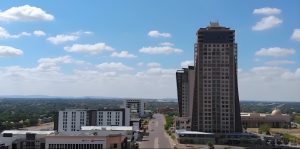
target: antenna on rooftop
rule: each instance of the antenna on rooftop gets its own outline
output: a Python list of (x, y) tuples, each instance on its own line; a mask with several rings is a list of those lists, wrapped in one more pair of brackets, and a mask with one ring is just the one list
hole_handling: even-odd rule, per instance
[(217, 21), (213, 22), (212, 20), (209, 25), (209, 27), (220, 27), (219, 22)]

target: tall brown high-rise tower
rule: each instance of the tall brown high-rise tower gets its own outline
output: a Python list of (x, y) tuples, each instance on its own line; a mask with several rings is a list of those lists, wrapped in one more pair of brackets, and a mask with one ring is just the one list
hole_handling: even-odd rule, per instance
[(208, 27), (199, 29), (197, 33), (197, 40), (195, 46), (195, 77), (192, 120), (192, 125), (191, 127), (192, 131), (210, 132), (217, 133), (222, 133), (241, 132), (242, 130), (240, 112), (240, 108), (238, 91), (237, 72), (237, 45), (235, 42), (235, 31), (225, 27), (219, 26), (219, 23), (211, 23)]

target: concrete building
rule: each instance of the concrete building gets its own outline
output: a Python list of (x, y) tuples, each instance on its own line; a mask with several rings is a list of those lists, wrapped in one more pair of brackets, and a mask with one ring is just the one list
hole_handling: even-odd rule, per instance
[(274, 128), (289, 128), (291, 124), (291, 117), (287, 114), (282, 114), (280, 110), (278, 109), (274, 109), (271, 114), (259, 113), (241, 113), (241, 118), (243, 127), (248, 128), (257, 128), (262, 124), (267, 124)]
[(67, 109), (63, 111), (59, 111), (54, 125), (54, 130), (56, 130), (59, 132), (66, 132), (77, 131), (81, 130), (82, 125), (83, 126), (129, 126), (130, 124), (130, 118), (129, 109), (127, 108), (124, 108), (120, 109), (101, 109), (97, 110), (77, 109)]
[(48, 135), (56, 133), (53, 131), (35, 131), (17, 130), (6, 130), (2, 132), (0, 138), (0, 145), (1, 149), (44, 149), (45, 145), (45, 142), (44, 137), (46, 137)]
[(176, 137), (179, 143), (184, 144), (207, 144), (205, 143), (209, 142), (215, 143), (215, 134), (213, 133), (209, 133), (193, 131), (180, 130), (176, 130), (175, 135), (176, 133)]
[(237, 45), (235, 42), (235, 31), (225, 27), (220, 26), (218, 23), (211, 23), (207, 28), (200, 28), (197, 32), (197, 40), (195, 44), (195, 49), (194, 53), (195, 61), (195, 85), (192, 114), (192, 123), (191, 130), (194, 131), (214, 133), (224, 133), (241, 132), (242, 130), (238, 90), (237, 73)]
[(176, 130), (185, 130), (190, 131), (191, 129), (191, 118), (189, 117), (175, 117), (174, 121), (174, 125), (176, 126), (174, 126)]
[(0, 145), (1, 149), (107, 149), (105, 148), (114, 149), (126, 149), (130, 147), (131, 141), (135, 140), (134, 135), (133, 126), (83, 126), (80, 131), (61, 132), (49, 131), (36, 131), (14, 130), (7, 130), (2, 132), (0, 138)]
[[(236, 145), (241, 144), (243, 145), (248, 144), (255, 144), (261, 142), (261, 138), (258, 136), (254, 134), (248, 133), (238, 133), (240, 132), (222, 134), (210, 133), (192, 131), (178, 130), (177, 129), (175, 133), (176, 135), (177, 141), (180, 143), (176, 145), (175, 144), (174, 149), (178, 149), (193, 148), (205, 148), (207, 147), (202, 145), (198, 146), (200, 144), (207, 144), (207, 142), (211, 142), (215, 144), (224, 144), (235, 145), (227, 148), (240, 148), (236, 146)], [(227, 147), (223, 146), (219, 148), (225, 148)]]
[(124, 105), (125, 107), (130, 109), (130, 112), (133, 117), (134, 115), (132, 114), (137, 113), (136, 117), (143, 117), (145, 113), (144, 111), (145, 109), (145, 102), (143, 100), (135, 99), (127, 99), (124, 101)]
[(71, 132), (62, 132), (55, 134), (49, 135), (45, 137), (45, 148), (48, 149), (108, 149), (106, 148), (113, 149), (124, 149), (128, 148), (128, 144), (132, 140), (133, 132), (132, 127), (130, 126), (83, 126), (81, 131)]
[(179, 109), (179, 116), (182, 117), (191, 117), (192, 113), (192, 106), (193, 100), (195, 75), (194, 66), (188, 66), (188, 68), (183, 68), (182, 70), (178, 70), (176, 73), (177, 87), (177, 93)]

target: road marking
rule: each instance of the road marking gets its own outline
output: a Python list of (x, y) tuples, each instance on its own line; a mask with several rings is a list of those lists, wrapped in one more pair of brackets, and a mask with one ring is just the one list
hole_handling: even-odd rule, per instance
[(154, 148), (158, 149), (159, 148), (158, 141), (158, 137), (155, 137), (154, 142)]

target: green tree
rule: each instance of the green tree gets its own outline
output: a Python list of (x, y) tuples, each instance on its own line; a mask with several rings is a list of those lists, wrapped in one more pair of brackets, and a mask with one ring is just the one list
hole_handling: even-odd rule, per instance
[(174, 118), (172, 117), (174, 116), (166, 115), (165, 114), (166, 123), (164, 127), (165, 127), (165, 130), (169, 130), (170, 127), (172, 127)]
[(210, 141), (209, 140), (208, 145), (209, 149), (214, 149), (214, 144)]
[(261, 126), (260, 124), (259, 131), (258, 129), (259, 133), (264, 133), (269, 135), (270, 133), (270, 129), (272, 127), (268, 124), (262, 124)]

